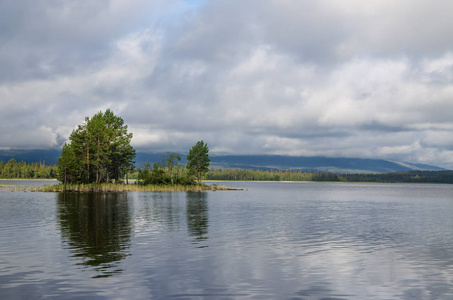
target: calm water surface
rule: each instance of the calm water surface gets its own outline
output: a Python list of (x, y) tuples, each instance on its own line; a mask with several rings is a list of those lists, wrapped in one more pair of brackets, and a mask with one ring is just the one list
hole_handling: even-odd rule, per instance
[(292, 299), (453, 299), (453, 185), (298, 183), (227, 183), (247, 190), (194, 193), (130, 193), (101, 195), (16, 192), (0, 191), (0, 299)]

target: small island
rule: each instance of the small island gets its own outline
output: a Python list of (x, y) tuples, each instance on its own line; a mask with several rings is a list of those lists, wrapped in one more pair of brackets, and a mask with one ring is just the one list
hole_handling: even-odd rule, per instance
[(129, 133), (123, 119), (115, 115), (110, 109), (97, 113), (92, 118), (86, 117), (84, 123), (70, 133), (69, 142), (63, 145), (60, 157), (57, 162), (57, 178), (61, 183), (56, 185), (44, 186), (38, 190), (46, 192), (100, 192), (161, 191), (185, 191), (226, 190), (230, 188), (202, 184), (201, 179), (209, 170), (210, 159), (208, 154), (209, 150), (208, 145), (201, 140), (191, 148), (187, 157), (188, 162), (185, 167), (180, 165), (181, 155), (168, 153), (160, 161), (153, 164), (148, 163), (138, 170), (137, 180), (133, 183), (129, 184), (128, 174), (134, 170), (136, 151), (130, 144), (133, 134)]

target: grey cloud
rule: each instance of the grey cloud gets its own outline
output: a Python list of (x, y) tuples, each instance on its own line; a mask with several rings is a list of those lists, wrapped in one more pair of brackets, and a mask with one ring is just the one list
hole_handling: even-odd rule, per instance
[(451, 36), (450, 18), (445, 18), (453, 5), (448, 1), (325, 1), (273, 0), (253, 1), (215, 0), (191, 7), (184, 1), (115, 0), (74, 2), (70, 1), (36, 1), (33, 6), (20, 1), (0, 2), (0, 127), (0, 147), (58, 147), (83, 118), (107, 108), (122, 116), (134, 134), (133, 144), (140, 150), (157, 151), (183, 151), (202, 138), (214, 153), (316, 155), (398, 159), (453, 167), (453, 150), (449, 132), (453, 131), (453, 87), (453, 44), (446, 36)]
[[(127, 1), (107, 0), (72, 1), (62, 0), (52, 2), (39, 0), (33, 2), (5, 0), (0, 3), (0, 19), (2, 23), (0, 34), (0, 42), (2, 46), (0, 50), (0, 81), (16, 82), (26, 79), (45, 79), (90, 71), (111, 54), (112, 41), (121, 37), (133, 30), (137, 29), (141, 23), (151, 22), (156, 16), (152, 10), (162, 11), (176, 1), (167, 1), (159, 0), (150, 2), (142, 0)], [(157, 9), (161, 5), (162, 10)]]
[(257, 7), (254, 1), (241, 2), (239, 1), (208, 1), (204, 7), (200, 8), (200, 12), (193, 18), (184, 19), (176, 28), (168, 33), (172, 39), (166, 45), (169, 53), (176, 58), (216, 62), (219, 66), (223, 63), (231, 63), (231, 60), (245, 53), (249, 52), (250, 46), (261, 42), (256, 33), (256, 27), (254, 19), (255, 11)]
[[(383, 55), (405, 55), (417, 57), (435, 57), (444, 54), (446, 49), (452, 49), (453, 45), (452, 41), (444, 38), (453, 34), (453, 22), (450, 17), (449, 11), (453, 8), (453, 3), (445, 0), (440, 0), (430, 1), (429, 4), (422, 0), (412, 1), (405, 0), (378, 7), (377, 11), (362, 15), (362, 24), (366, 25), (370, 24), (370, 21), (374, 22), (376, 26), (361, 26), (362, 32), (360, 36), (364, 38), (369, 45), (369, 48)], [(365, 18), (370, 16), (371, 20)]]
[(389, 125), (376, 121), (371, 121), (371, 122), (361, 125), (360, 128), (366, 131), (375, 132), (375, 131), (386, 132), (400, 132), (411, 131), (410, 129), (406, 128), (403, 126), (393, 126)]
[(269, 0), (263, 8), (260, 15), (261, 25), (266, 42), (274, 46), (275, 48), (299, 58), (302, 61), (312, 61), (318, 63), (329, 63), (338, 59), (337, 49), (348, 35), (348, 20), (342, 19), (341, 14), (334, 13), (331, 6), (328, 2), (322, 1), (290, 1), (282, 2)]
[(322, 63), (348, 60), (354, 57), (374, 55), (385, 57), (391, 56), (396, 57), (406, 56), (420, 59), (426, 57), (434, 57), (444, 54), (446, 49), (452, 49), (453, 45), (452, 40), (444, 38), (453, 34), (453, 24), (449, 13), (453, 7), (452, 3), (447, 0), (437, 0), (427, 3), (423, 0), (390, 2), (353, 0), (345, 1), (304, 1), (292, 0), (283, 2), (279, 1), (269, 0), (257, 9), (264, 33), (267, 42), (284, 51), (296, 56), (300, 56), (302, 60), (311, 60), (317, 63)]

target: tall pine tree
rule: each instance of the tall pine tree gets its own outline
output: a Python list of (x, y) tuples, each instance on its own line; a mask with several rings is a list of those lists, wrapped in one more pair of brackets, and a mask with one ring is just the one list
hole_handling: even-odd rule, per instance
[(97, 183), (117, 181), (126, 173), (132, 170), (134, 166), (135, 151), (130, 144), (133, 134), (127, 132), (127, 126), (122, 118), (114, 115), (108, 108), (104, 113), (100, 112), (94, 115), (91, 119), (86, 117), (85, 122), (72, 132), (69, 138), (70, 142), (63, 146), (61, 157), (58, 161), (59, 180), (66, 183)]
[(211, 160), (208, 155), (209, 149), (206, 143), (199, 141), (191, 148), (187, 157), (188, 162), (186, 166), (190, 173), (196, 176), (197, 180), (200, 185), (201, 182), (201, 177), (209, 171), (209, 165)]

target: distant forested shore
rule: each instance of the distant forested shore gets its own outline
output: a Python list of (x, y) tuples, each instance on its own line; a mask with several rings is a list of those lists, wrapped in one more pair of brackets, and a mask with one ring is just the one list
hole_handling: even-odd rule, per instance
[(58, 171), (57, 170), (57, 166), (53, 165), (46, 165), (45, 162), (28, 163), (23, 161), (19, 162), (13, 158), (6, 162), (0, 160), (0, 179), (53, 179), (57, 178)]
[[(440, 183), (453, 184), (453, 171), (448, 170), (442, 171), (416, 171), (362, 174), (341, 174), (322, 172), (292, 171), (288, 170), (270, 170), (248, 169), (211, 169), (201, 178), (204, 180), (247, 181), (296, 181), (319, 182), (367, 182), (390, 183)], [(19, 162), (13, 158), (6, 162), (0, 160), (0, 179), (54, 179), (58, 178), (58, 168), (54, 165), (46, 165), (45, 162), (29, 163), (23, 161)], [(129, 174), (129, 179), (143, 180), (144, 175), (143, 171), (151, 171), (147, 166)], [(182, 170), (176, 167), (175, 170)], [(139, 171), (141, 172), (139, 177)]]
[(243, 181), (297, 181), (320, 182), (365, 182), (388, 183), (440, 183), (453, 184), (453, 171), (448, 170), (442, 171), (416, 171), (361, 174), (342, 174), (318, 172), (291, 171), (289, 170), (265, 170), (229, 169), (223, 170), (220, 169), (216, 170), (210, 170), (205, 176), (204, 180), (220, 180)]
[(60, 156), (55, 165), (46, 165), (44, 161), (32, 163), (17, 160), (13, 157), (7, 162), (0, 160), (0, 179), (56, 179), (62, 183), (62, 187), (57, 185), (51, 188), (56, 190), (93, 191), (116, 191), (118, 187), (111, 187), (135, 178), (135, 184), (148, 187), (153, 190), (157, 186), (159, 190), (169, 187), (173, 190), (178, 190), (197, 185), (202, 186), (201, 180), (258, 181), (302, 181), (325, 182), (372, 182), (395, 183), (453, 183), (453, 171), (412, 171), (381, 173), (344, 174), (327, 172), (282, 170), (270, 169), (221, 169), (209, 168), (211, 160), (207, 143), (199, 141), (189, 150), (186, 164), (181, 162), (181, 155), (174, 153), (168, 153), (162, 156), (161, 160), (153, 163), (148, 162), (137, 169), (135, 158), (136, 151), (131, 144), (133, 134), (128, 132), (128, 128), (123, 119), (108, 109), (104, 112), (100, 111), (91, 117), (86, 117), (83, 123), (73, 130), (69, 137), (69, 141), (63, 145)]
[[(453, 171), (411, 171), (380, 173), (344, 174), (329, 172), (303, 171), (300, 167), (299, 171), (271, 169), (221, 169), (209, 168), (211, 160), (208, 153), (210, 147), (202, 140), (198, 141), (189, 151), (186, 159), (188, 163), (181, 163), (181, 154), (171, 153), (164, 154), (160, 161), (156, 161), (152, 164), (148, 161), (137, 169), (136, 162), (136, 151), (131, 144), (133, 134), (128, 132), (128, 128), (123, 119), (108, 109), (104, 112), (100, 111), (91, 117), (85, 117), (85, 121), (72, 131), (67, 142), (63, 145), (60, 156), (55, 165), (46, 165), (45, 162), (29, 163), (12, 158), (7, 162), (0, 160), (0, 179), (56, 179), (62, 183), (49, 189), (59, 191), (123, 191), (130, 190), (129, 179), (135, 179), (135, 186), (145, 186), (149, 190), (164, 190), (168, 188), (172, 190), (193, 189), (197, 185), (204, 189), (209, 189), (200, 181), (205, 180), (253, 181), (301, 181), (324, 182), (371, 182), (394, 183), (453, 183)], [(118, 190), (118, 185), (125, 182), (127, 187)], [(295, 164), (286, 160), (286, 165), (290, 168)], [(378, 170), (394, 170), (387, 165), (386, 168)], [(413, 165), (410, 169), (419, 167)]]

